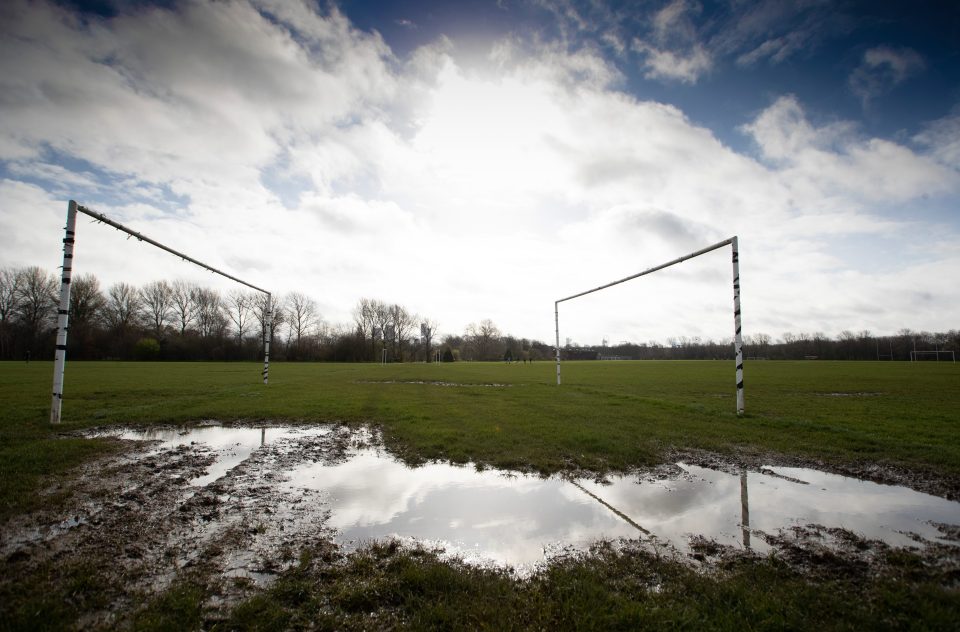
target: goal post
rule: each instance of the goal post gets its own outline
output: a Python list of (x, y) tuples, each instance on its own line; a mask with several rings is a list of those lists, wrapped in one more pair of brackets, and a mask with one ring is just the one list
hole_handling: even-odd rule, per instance
[(738, 236), (727, 239), (654, 267), (612, 282), (559, 299), (555, 301), (556, 367), (557, 385), (561, 385), (561, 359), (559, 327), (559, 304), (644, 276), (729, 245), (732, 251), (733, 292), (734, 312), (734, 337), (736, 404), (737, 414), (741, 416), (744, 412), (743, 354), (740, 289), (739, 256)]
[(50, 420), (50, 424), (58, 424), (61, 420), (62, 401), (67, 340), (72, 276), (77, 213), (82, 213), (89, 216), (98, 222), (106, 224), (139, 240), (150, 244), (207, 270), (262, 293), (266, 296), (266, 323), (264, 339), (264, 367), (262, 373), (263, 383), (268, 385), (270, 346), (273, 314), (272, 297), (270, 292), (222, 271), (151, 239), (112, 220), (102, 214), (70, 200), (68, 204), (67, 219), (63, 244), (63, 262), (57, 324), (57, 333)]
[(940, 362), (940, 356), (942, 353), (945, 357), (949, 357), (951, 361), (955, 363), (955, 352), (952, 350), (910, 350), (910, 361), (913, 362), (920, 361), (921, 358), (933, 356), (936, 362)]

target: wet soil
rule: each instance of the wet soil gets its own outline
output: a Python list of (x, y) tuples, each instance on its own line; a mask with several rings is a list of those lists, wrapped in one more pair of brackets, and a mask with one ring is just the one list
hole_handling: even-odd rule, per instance
[[(322, 503), (308, 490), (282, 487), (283, 473), (305, 463), (339, 464), (358, 448), (383, 446), (377, 430), (358, 430), (341, 424), (321, 427), (319, 433), (272, 440), (217, 480), (200, 488), (189, 483), (203, 475), (215, 459), (209, 448), (200, 444), (180, 445), (157, 451), (155, 442), (124, 442), (128, 447), (121, 453), (83, 466), (68, 480), (52, 483), (43, 493), (50, 496), (69, 495), (67, 508), (49, 509), (16, 517), (1, 526), (0, 553), (5, 572), (0, 577), (0, 594), (11, 594), (19, 583), (58, 567), (90, 561), (97, 572), (99, 597), (77, 623), (81, 627), (123, 627), (143, 604), (186, 576), (204, 585), (206, 621), (221, 621), (235, 604), (270, 585), (274, 578), (297, 563), (301, 550), (331, 550), (331, 559), (344, 559), (333, 542), (333, 533), (315, 507)], [(810, 525), (772, 534), (758, 533), (785, 562), (815, 577), (876, 573), (894, 553), (892, 547), (839, 530)], [(960, 481), (876, 464), (836, 464), (747, 451), (730, 456), (694, 450), (673, 451), (668, 459), (734, 473), (746, 468), (758, 472), (765, 466), (810, 467), (838, 474), (905, 486), (951, 499), (960, 498)], [(757, 555), (701, 538), (692, 539), (688, 563), (710, 570)], [(922, 550), (923, 563), (960, 585), (960, 546), (932, 545)], [(665, 464), (638, 473), (638, 477), (653, 480), (675, 478), (681, 471), (675, 464)], [(960, 541), (957, 526), (942, 529), (950, 539)]]
[(277, 486), (278, 473), (303, 462), (335, 463), (344, 459), (348, 450), (374, 438), (370, 433), (357, 433), (344, 426), (333, 426), (326, 435), (297, 438), (296, 442), (282, 439), (267, 444), (221, 478), (201, 488), (188, 483), (202, 475), (215, 458), (203, 445), (181, 445), (155, 452), (156, 442), (131, 442), (123, 454), (87, 464), (68, 481), (52, 484), (43, 494), (68, 493), (71, 499), (67, 511), (46, 510), (16, 517), (3, 526), (0, 554), (5, 571), (0, 579), (0, 595), (16, 591), (11, 582), (27, 581), (38, 573), (49, 574), (51, 568), (66, 568), (81, 562), (94, 564), (102, 606), (86, 613), (79, 627), (115, 627), (151, 596), (164, 591), (179, 577), (201, 578), (212, 598), (209, 606), (222, 613), (294, 563), (300, 550), (329, 538), (315, 511), (305, 510), (310, 504), (309, 492), (286, 493)]

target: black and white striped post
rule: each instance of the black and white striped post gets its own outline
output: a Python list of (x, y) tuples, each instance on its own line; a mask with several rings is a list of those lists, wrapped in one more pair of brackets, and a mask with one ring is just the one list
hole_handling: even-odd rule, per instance
[(53, 390), (51, 404), (50, 422), (55, 425), (60, 423), (68, 325), (71, 287), (72, 264), (75, 239), (75, 231), (77, 211), (77, 203), (71, 199), (68, 204), (67, 220), (63, 242), (63, 258), (60, 297), (58, 312), (58, 329), (54, 365)]
[(744, 411), (742, 339), (741, 330), (740, 288), (738, 242), (737, 236), (733, 237), (657, 266), (629, 276), (555, 301), (556, 353), (557, 377), (557, 384), (561, 385), (561, 364), (558, 307), (560, 303), (593, 293), (669, 267), (728, 245), (732, 246), (734, 298), (735, 335), (734, 339), (737, 393), (736, 398), (737, 415), (742, 415)]
[(741, 322), (740, 282), (739, 265), (738, 237), (734, 235), (730, 240), (732, 251), (733, 282), (735, 333), (734, 339), (736, 376), (736, 400), (737, 414), (741, 416), (744, 412), (743, 353)]
[(268, 385), (269, 369), (269, 362), (270, 346), (272, 338), (273, 315), (272, 298), (271, 294), (267, 292), (266, 299), (266, 323), (264, 335), (264, 358), (263, 383)]

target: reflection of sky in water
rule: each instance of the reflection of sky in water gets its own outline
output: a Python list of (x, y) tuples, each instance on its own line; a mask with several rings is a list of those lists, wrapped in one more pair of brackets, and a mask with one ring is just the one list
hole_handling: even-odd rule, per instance
[[(688, 473), (673, 480), (640, 480), (636, 476), (610, 477), (610, 485), (578, 480), (578, 486), (555, 477), (548, 479), (442, 464), (411, 468), (374, 450), (361, 450), (339, 464), (305, 463), (283, 473), (289, 480), (282, 485), (287, 489), (319, 489), (325, 508), (332, 512), (326, 524), (338, 530), (341, 543), (393, 536), (438, 544), (469, 559), (483, 559), (514, 565), (527, 565), (544, 559), (544, 549), (568, 546), (584, 548), (598, 539), (645, 536), (617, 511), (664, 541), (684, 550), (690, 535), (702, 535), (728, 545), (742, 546), (741, 477), (696, 466), (680, 465)], [(753, 471), (747, 474), (750, 529), (772, 533), (793, 525), (819, 524), (828, 527), (839, 527), (898, 546), (914, 544), (902, 531), (936, 540), (940, 532), (928, 522), (960, 524), (960, 504), (900, 487), (887, 486), (800, 468), (765, 468), (808, 485)], [(161, 440), (158, 450), (195, 442), (211, 449), (217, 459), (204, 476), (190, 483), (201, 486), (220, 477), (250, 456), (264, 442), (326, 434), (326, 428), (237, 428), (204, 427), (187, 430), (124, 432), (121, 437)], [(756, 537), (751, 542), (754, 548), (767, 549), (766, 544)]]
[(323, 490), (327, 496), (332, 513), (328, 524), (339, 530), (343, 541), (395, 536), (447, 542), (458, 552), (469, 557), (482, 557), (509, 564), (526, 564), (543, 560), (543, 547), (557, 543), (584, 546), (599, 538), (636, 537), (640, 534), (627, 523), (583, 493), (571, 498), (565, 493), (570, 484), (555, 478), (545, 480), (530, 476), (507, 476), (492, 470), (479, 472), (469, 467), (431, 464), (418, 468), (410, 468), (388, 457), (377, 456), (373, 451), (362, 451), (349, 461), (333, 466), (311, 464), (288, 473), (290, 486)]

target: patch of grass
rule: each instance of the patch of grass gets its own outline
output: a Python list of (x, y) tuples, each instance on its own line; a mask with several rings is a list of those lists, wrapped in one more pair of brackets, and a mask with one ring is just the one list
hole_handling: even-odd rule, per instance
[[(617, 552), (602, 544), (591, 556), (560, 561), (527, 580), (514, 580), (504, 572), (444, 561), (424, 550), (405, 550), (383, 543), (371, 545), (334, 564), (303, 563), (285, 574), (273, 588), (235, 609), (223, 629), (351, 629), (407, 627), (415, 629), (585, 629), (589, 630), (684, 629), (740, 630), (745, 629), (881, 629), (886, 628), (951, 629), (960, 606), (960, 594), (943, 586), (947, 579), (931, 571), (907, 581), (896, 563), (869, 577), (832, 577), (816, 583), (775, 557), (733, 560), (712, 574), (699, 573), (672, 559), (637, 550)], [(901, 563), (917, 566), (916, 555), (906, 554)]]
[[(36, 506), (35, 490), (43, 477), (52, 477), (112, 448), (110, 442), (63, 439), (59, 433), (93, 426), (180, 423), (204, 419), (373, 422), (382, 426), (389, 446), (411, 460), (440, 459), (552, 473), (562, 469), (621, 470), (658, 463), (667, 448), (701, 448), (719, 452), (770, 451), (837, 462), (877, 462), (955, 478), (960, 476), (960, 365), (949, 363), (789, 362), (747, 363), (746, 417), (735, 416), (732, 362), (565, 362), (563, 386), (556, 386), (553, 363), (516, 364), (491, 363), (419, 364), (273, 364), (269, 387), (260, 383), (258, 363), (70, 363), (66, 376), (63, 423), (54, 429), (48, 422), (52, 363), (0, 363), (0, 504), (0, 515), (7, 516)], [(431, 382), (446, 382), (464, 386), (442, 386)]]
[(200, 582), (186, 578), (181, 578), (170, 587), (152, 600), (133, 617), (133, 629), (145, 632), (176, 632), (201, 629), (202, 624), (203, 604), (207, 596), (207, 590)]

